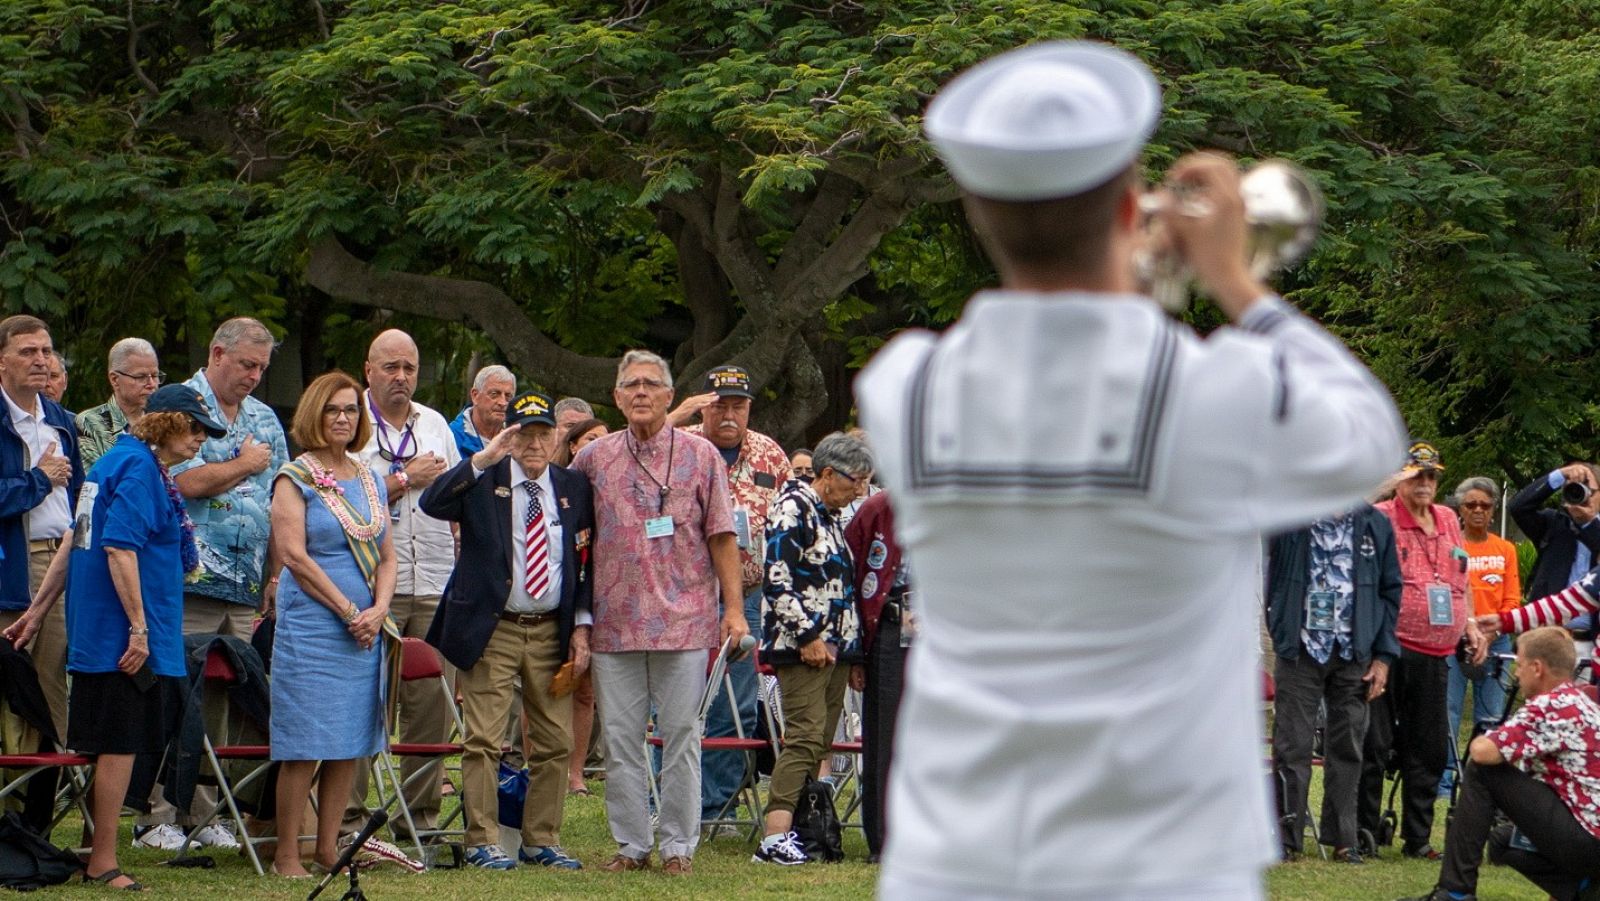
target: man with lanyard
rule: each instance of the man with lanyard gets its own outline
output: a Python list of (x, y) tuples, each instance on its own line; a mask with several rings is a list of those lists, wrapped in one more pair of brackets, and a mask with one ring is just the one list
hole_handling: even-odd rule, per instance
[[(1502, 725), (1474, 738), (1469, 746), (1469, 761), (1463, 774), (1463, 792), (1447, 831), (1439, 881), (1431, 892), (1411, 901), (1473, 901), (1485, 842), (1489, 843), (1491, 861), (1512, 867), (1557, 901), (1595, 901), (1600, 893), (1600, 707), (1573, 680), (1577, 657), (1571, 637), (1564, 629), (1546, 625), (1522, 635), (1517, 641), (1516, 674), (1527, 701)], [(1497, 811), (1510, 822), (1497, 826)]]
[[(26, 314), (0, 319), (0, 392), (5, 400), (0, 419), (0, 577), (0, 629), (12, 625), (26, 610), (72, 520), (72, 511), (84, 478), (74, 424), (64, 409), (44, 394), (54, 353), (47, 323)], [(64, 605), (53, 605), (29, 648), (58, 739), (65, 740), (67, 723), (66, 636)]]
[[(359, 453), (362, 462), (385, 482), (391, 538), (397, 564), (396, 585), (389, 613), (403, 636), (421, 638), (427, 635), (455, 560), (453, 527), (420, 511), (420, 495), (441, 473), (461, 460), (448, 423), (440, 413), (412, 400), (418, 378), (419, 354), (413, 338), (401, 330), (387, 330), (373, 340), (363, 369), (368, 389), (363, 399), (373, 418), (371, 437)], [(441, 743), (449, 739), (453, 717), (437, 686), (418, 682), (399, 686), (399, 741), (407, 743)], [(414, 783), (406, 800), (419, 830), (435, 829), (441, 798), (441, 781), (437, 774)], [(358, 767), (343, 827), (356, 832), (366, 819), (367, 767)], [(429, 761), (415, 757), (404, 760), (400, 774), (406, 782)]]
[(591, 479), (596, 514), (593, 657), (594, 684), (607, 742), (606, 814), (619, 851), (603, 868), (619, 872), (649, 868), (657, 830), (648, 813), (649, 775), (642, 736), (653, 704), (655, 731), (663, 740), (659, 816), (660, 850), (665, 874), (689, 876), (700, 826), (700, 740), (697, 706), (706, 686), (706, 651), (724, 643), (735, 649), (750, 629), (744, 614), (740, 562), (725, 464), (712, 443), (669, 426), (668, 417), (673, 391), (668, 363), (655, 353), (633, 349), (621, 359), (613, 399), (629, 426), (594, 441), (581, 450), (571, 467)]
[[(715, 446), (728, 466), (728, 482), (734, 505), (734, 526), (740, 554), (745, 617), (749, 623), (760, 623), (767, 515), (781, 485), (790, 478), (790, 462), (777, 441), (748, 427), (754, 397), (748, 371), (732, 365), (715, 367), (706, 374), (703, 392), (690, 398), (671, 415), (677, 423), (698, 411), (700, 423), (684, 427), (685, 432), (702, 435)], [(745, 774), (744, 755), (737, 752), (714, 752), (702, 756), (702, 819), (718, 818), (736, 794)], [(757, 676), (753, 657), (744, 656), (728, 665), (744, 737), (754, 736), (757, 724)], [(719, 691), (707, 716), (706, 737), (724, 737), (738, 734), (725, 692)]]
[[(285, 431), (268, 405), (250, 395), (264, 376), (276, 344), (271, 332), (256, 319), (239, 317), (220, 324), (210, 343), (206, 366), (187, 381), (228, 428), (222, 438), (207, 438), (196, 457), (170, 469), (179, 491), (185, 496), (201, 560), (201, 578), (185, 587), (183, 634), (215, 633), (249, 641), (258, 609), (272, 610), (276, 587), (277, 558), (271, 549), (270, 512), (272, 478), (288, 459)], [(136, 823), (136, 842), (173, 851), (181, 846), (181, 834), (173, 842), (172, 808), (163, 802)], [(213, 824), (196, 836), (203, 843), (232, 848), (235, 842), (225, 826)], [(204, 701), (206, 723), (220, 725), (226, 714), (225, 697), (209, 692)], [(214, 788), (198, 786), (192, 811), (206, 811), (214, 801)]]
[(496, 364), (481, 368), (475, 376), (473, 386), (469, 393), (469, 405), (463, 408), (450, 424), (461, 457), (466, 458), (479, 451), (503, 428), (508, 404), (516, 392), (516, 378), (506, 366)]
[(165, 374), (160, 371), (155, 349), (147, 340), (129, 337), (120, 340), (111, 347), (108, 357), (108, 376), (114, 394), (106, 403), (78, 413), (76, 422), (84, 468), (89, 470), (128, 427), (142, 416), (146, 400), (165, 381)]
[(1132, 257), (1143, 241), (1138, 158), (1163, 109), (1152, 71), (1131, 54), (1090, 42), (1049, 42), (984, 61), (940, 90), (922, 120), (930, 141), (963, 192), (965, 209), (999, 274), (1002, 289), (980, 293), (944, 335), (905, 331), (884, 347), (857, 380), (856, 395), (916, 578), (917, 652), (911, 655), (897, 743), (889, 797), (892, 828), (879, 887), (883, 898), (1261, 899), (1261, 869), (1277, 859), (1261, 762), (1256, 613), (1260, 535), (1347, 507), (1380, 482), (1401, 456), (1403, 430), (1388, 392), (1334, 339), (1250, 274), (1238, 164), (1215, 154), (1189, 154), (1169, 169), (1169, 188), (1155, 214), (1179, 259), (1231, 323), (1201, 339), (1138, 291)]

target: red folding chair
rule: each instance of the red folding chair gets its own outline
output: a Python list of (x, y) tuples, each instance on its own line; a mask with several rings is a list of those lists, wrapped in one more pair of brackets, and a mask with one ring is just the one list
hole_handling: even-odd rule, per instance
[[(428, 860), (422, 844), (425, 838), (448, 836), (460, 839), (465, 835), (462, 829), (446, 828), (463, 813), (460, 804), (433, 829), (418, 830), (404, 792), (423, 779), (439, 779), (446, 759), (462, 754), (462, 745), (457, 742), (429, 743), (411, 743), (393, 742), (373, 760), (379, 803), (385, 811), (396, 806), (413, 840), (419, 862)], [(457, 737), (464, 734), (464, 726), (437, 652), (422, 639), (406, 637), (401, 639), (400, 679), (402, 683), (436, 679), (452, 714)], [(422, 758), (429, 762), (402, 781), (396, 761), (400, 758)], [(390, 819), (396, 839), (400, 838), (397, 821)], [(399, 686), (391, 686), (392, 692)]]
[[(257, 874), (264, 875), (264, 869), (255, 848), (256, 844), (279, 841), (277, 836), (251, 836), (246, 829), (246, 821), (238, 806), (237, 796), (240, 791), (265, 778), (271, 767), (270, 744), (232, 744), (225, 733), (222, 744), (217, 744), (208, 730), (203, 733), (203, 748), (208, 766), (222, 799), (195, 825), (189, 829), (187, 836), (191, 840), (226, 809), (238, 827), (241, 843)], [(203, 671), (207, 691), (226, 691), (228, 687), (238, 683), (239, 677), (227, 655), (214, 644), (208, 652)], [(251, 762), (256, 763), (238, 780), (231, 779), (222, 761)], [(185, 858), (194, 844), (187, 841), (175, 859)]]

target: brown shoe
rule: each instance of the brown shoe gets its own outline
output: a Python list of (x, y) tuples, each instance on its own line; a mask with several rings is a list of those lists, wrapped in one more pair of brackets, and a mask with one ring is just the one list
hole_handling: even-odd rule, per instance
[(672, 876), (690, 876), (693, 871), (691, 858), (684, 856), (674, 856), (666, 859), (663, 864), (663, 873)]
[(617, 853), (605, 864), (601, 866), (601, 870), (615, 873), (648, 870), (651, 865), (649, 856), (639, 859), (633, 858), (621, 853)]

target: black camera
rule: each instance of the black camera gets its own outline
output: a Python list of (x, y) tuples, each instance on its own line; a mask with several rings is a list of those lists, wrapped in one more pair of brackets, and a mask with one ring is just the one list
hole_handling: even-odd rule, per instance
[(1581, 482), (1569, 481), (1564, 484), (1561, 490), (1562, 497), (1564, 504), (1579, 505), (1587, 502), (1593, 492), (1589, 486)]

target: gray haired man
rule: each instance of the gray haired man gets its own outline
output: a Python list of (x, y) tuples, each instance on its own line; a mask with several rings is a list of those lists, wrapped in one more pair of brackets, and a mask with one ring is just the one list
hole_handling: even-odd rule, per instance
[(496, 364), (481, 368), (477, 373), (469, 393), (469, 404), (449, 423), (461, 457), (466, 458), (483, 449), (503, 427), (508, 404), (515, 395), (517, 385), (515, 376), (506, 366)]
[(108, 355), (108, 376), (112, 389), (112, 396), (107, 402), (79, 413), (75, 422), (80, 439), (80, 451), (85, 469), (90, 469), (126, 429), (142, 417), (146, 400), (165, 380), (165, 374), (159, 368), (157, 352), (148, 340), (135, 337), (120, 339), (111, 348)]

